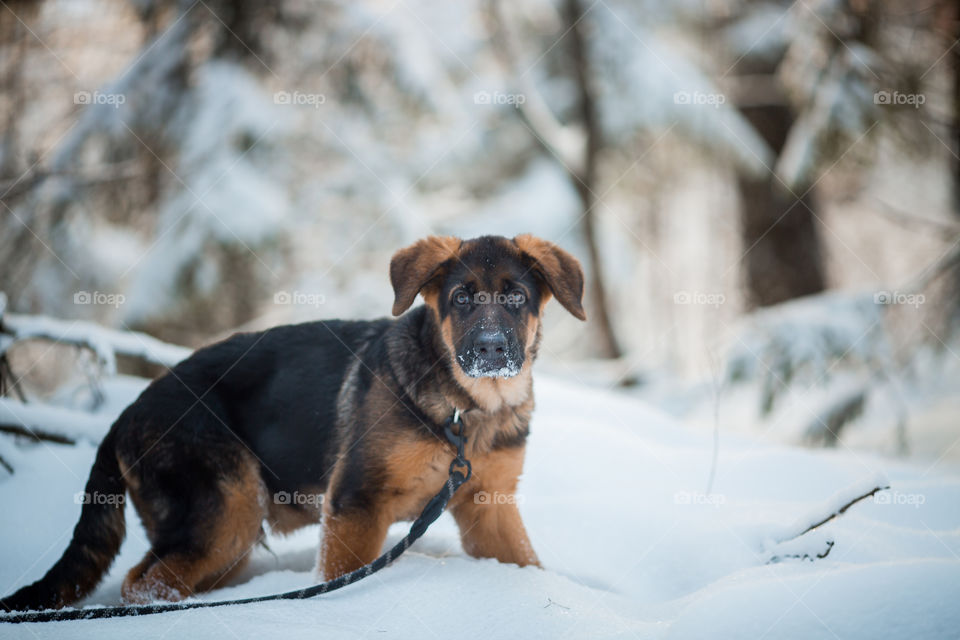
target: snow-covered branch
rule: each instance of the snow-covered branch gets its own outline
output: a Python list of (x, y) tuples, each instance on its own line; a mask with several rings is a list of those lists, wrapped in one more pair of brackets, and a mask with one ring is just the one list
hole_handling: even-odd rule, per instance
[(0, 398), (0, 431), (16, 435), (23, 435), (33, 439), (68, 444), (72, 444), (79, 440), (84, 440), (95, 444), (100, 442), (109, 426), (110, 418), (87, 412), (37, 404), (28, 404), (7, 398)]
[(508, 20), (504, 18), (501, 0), (489, 0), (488, 5), (491, 24), (491, 35), (495, 45), (493, 49), (509, 76), (509, 81), (515, 85), (516, 92), (525, 97), (517, 106), (519, 112), (540, 143), (572, 173), (575, 179), (580, 179), (584, 173), (587, 142), (586, 132), (581, 128), (570, 125), (565, 126), (556, 119), (540, 92), (519, 66), (520, 54), (519, 38)]
[(777, 537), (780, 542), (786, 542), (800, 537), (818, 528), (843, 514), (854, 505), (872, 496), (881, 491), (889, 489), (889, 483), (883, 475), (875, 475), (867, 478), (837, 492), (821, 505), (799, 518), (789, 527)]
[[(835, 541), (817, 529), (840, 516), (856, 504), (873, 496), (877, 493), (890, 488), (886, 478), (881, 475), (874, 475), (854, 484), (838, 492), (822, 504), (801, 517), (774, 537), (766, 546), (766, 551), (770, 554), (767, 563), (777, 563), (787, 559), (815, 560), (827, 557), (835, 545)], [(806, 536), (812, 532), (819, 535)]]
[(85, 321), (68, 321), (42, 316), (7, 314), (0, 318), (0, 332), (10, 335), (16, 340), (42, 339), (89, 348), (95, 353), (106, 375), (116, 375), (116, 355), (138, 358), (150, 363), (171, 367), (190, 355), (191, 349), (163, 342), (144, 333), (118, 331)]

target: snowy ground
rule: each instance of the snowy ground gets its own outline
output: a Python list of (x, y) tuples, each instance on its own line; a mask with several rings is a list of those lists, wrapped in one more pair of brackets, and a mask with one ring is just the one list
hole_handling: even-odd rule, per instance
[[(541, 377), (537, 387), (538, 401), (519, 498), (527, 529), (546, 569), (522, 568), (468, 558), (461, 550), (453, 521), (446, 514), (412, 550), (384, 571), (356, 585), (311, 601), (268, 603), (117, 620), (0, 626), (0, 638), (92, 637), (351, 638), (355, 637), (736, 638), (957, 638), (960, 621), (960, 476), (848, 450), (813, 451), (763, 443), (744, 435), (721, 435), (717, 470), (711, 494), (706, 494), (712, 455), (712, 434), (689, 428), (638, 401)], [(95, 449), (86, 443), (73, 447), (46, 445), (3, 448), (17, 472), (0, 480), (4, 517), (0, 522), (0, 589), (5, 593), (40, 577), (64, 549), (80, 508), (73, 496), (82, 489)], [(233, 585), (204, 596), (205, 600), (250, 596), (310, 585), (319, 530), (312, 528), (270, 543), (277, 557), (259, 549), (251, 567)], [(128, 507), (128, 537), (110, 575), (86, 604), (116, 604), (122, 575), (148, 548), (134, 511)], [(893, 488), (852, 507), (847, 513), (793, 542), (777, 544), (884, 478)], [(814, 562), (792, 559), (768, 565), (771, 556), (822, 552), (833, 541), (830, 555)], [(405, 532), (400, 524), (391, 531), (390, 545)]]

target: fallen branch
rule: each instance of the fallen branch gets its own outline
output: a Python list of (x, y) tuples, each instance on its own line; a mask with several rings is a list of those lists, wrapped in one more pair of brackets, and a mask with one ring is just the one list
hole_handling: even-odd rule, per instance
[(65, 321), (43, 316), (11, 314), (0, 317), (0, 330), (12, 336), (17, 340), (40, 339), (88, 348), (96, 354), (106, 375), (114, 375), (116, 371), (116, 355), (132, 357), (170, 368), (190, 355), (193, 351), (184, 347), (163, 342), (144, 333), (113, 330), (87, 321)]
[(41, 429), (29, 428), (15, 424), (0, 424), (0, 432), (18, 436), (24, 436), (38, 442), (43, 441), (59, 444), (64, 444), (71, 445), (76, 444), (76, 440), (61, 434), (49, 432)]
[(75, 444), (80, 439), (97, 445), (108, 430), (113, 418), (109, 416), (42, 404), (22, 403), (12, 399), (0, 397), (0, 432), (29, 437), (39, 440), (54, 442), (62, 444)]
[(788, 559), (795, 559), (812, 561), (816, 559), (822, 559), (827, 557), (836, 543), (832, 540), (827, 540), (825, 551), (811, 555), (809, 553), (795, 554), (773, 555), (767, 562), (767, 564), (773, 564), (781, 562)]
[[(836, 494), (827, 502), (829, 513), (825, 516), (821, 513), (813, 516), (800, 518), (795, 524), (788, 528), (786, 533), (779, 536), (778, 544), (794, 540), (816, 529), (842, 515), (854, 505), (874, 495), (878, 492), (891, 488), (886, 482), (885, 478), (871, 478), (868, 486), (874, 487), (868, 491), (864, 491), (852, 498), (844, 498), (843, 495), (852, 489), (842, 490)], [(813, 524), (806, 525), (810, 520), (814, 520)], [(859, 483), (861, 487), (866, 483)]]
[[(765, 552), (770, 554), (766, 564), (778, 563), (788, 559), (808, 560), (812, 561), (825, 558), (829, 555), (835, 545), (835, 541), (820, 533), (803, 540), (799, 538), (812, 532), (843, 514), (856, 504), (875, 495), (879, 491), (889, 489), (885, 478), (874, 477), (834, 494), (826, 503), (827, 507), (821, 507), (811, 512), (816, 515), (799, 518), (794, 525), (785, 528), (784, 532), (765, 544)], [(861, 491), (853, 498), (843, 497), (856, 490)], [(820, 546), (823, 545), (822, 551), (809, 551)], [(866, 486), (873, 486), (869, 491), (862, 490)], [(822, 515), (824, 510), (829, 510), (828, 514)]]
[(890, 489), (889, 485), (878, 486), (868, 492), (853, 499), (823, 519), (811, 525), (795, 537), (799, 537), (817, 528), (843, 514), (851, 507), (857, 503), (876, 494), (877, 492)]

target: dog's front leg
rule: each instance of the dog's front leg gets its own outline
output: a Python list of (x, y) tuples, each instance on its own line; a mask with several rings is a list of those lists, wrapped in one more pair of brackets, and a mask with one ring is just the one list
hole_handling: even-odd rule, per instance
[(524, 450), (522, 446), (517, 448), (492, 452), (476, 459), (474, 463), (474, 477), (462, 490), (451, 510), (460, 530), (464, 550), (473, 557), (487, 557), (522, 566), (532, 565), (541, 566), (529, 540), (518, 509), (516, 491), (518, 479), (522, 469)]
[(321, 580), (329, 580), (357, 569), (375, 560), (380, 553), (390, 524), (377, 510), (355, 507), (347, 509), (324, 508), (323, 529), (318, 566)]

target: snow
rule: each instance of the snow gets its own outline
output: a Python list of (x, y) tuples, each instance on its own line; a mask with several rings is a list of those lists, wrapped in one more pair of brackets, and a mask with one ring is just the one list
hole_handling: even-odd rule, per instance
[[(504, 379), (513, 377), (519, 374), (521, 370), (521, 366), (515, 360), (508, 358), (506, 364), (500, 368), (492, 369), (488, 368), (477, 359), (472, 361), (469, 366), (464, 368), (467, 375), (473, 378), (483, 378), (483, 377)], [(457, 359), (462, 365), (466, 365), (466, 358), (458, 354)]]
[(677, 43), (657, 36), (648, 16), (631, 3), (617, 2), (602, 2), (593, 6), (585, 19), (590, 27), (604, 36), (589, 40), (599, 101), (600, 119), (606, 138), (617, 142), (638, 129), (659, 135), (676, 127), (678, 135), (721, 158), (728, 158), (746, 171), (760, 174), (773, 161), (771, 149), (730, 102), (719, 86), (686, 57)]
[[(116, 373), (116, 355), (123, 355), (141, 358), (149, 362), (171, 367), (190, 355), (191, 351), (184, 347), (163, 342), (145, 333), (107, 329), (93, 322), (79, 321), (66, 321), (48, 317), (13, 314), (7, 314), (2, 317), (3, 325), (19, 340), (41, 338), (63, 343), (80, 345), (91, 349), (96, 355), (105, 375), (111, 376)], [(74, 296), (86, 296), (87, 300), (98, 293), (79, 292)]]
[(8, 398), (0, 397), (0, 424), (23, 425), (29, 428), (64, 436), (73, 439), (84, 439), (92, 443), (98, 443), (103, 433), (103, 417), (86, 412), (39, 404), (26, 404)]
[[(712, 454), (712, 434), (692, 429), (634, 398), (541, 376), (536, 381), (537, 405), (517, 502), (544, 569), (520, 568), (465, 556), (453, 520), (445, 514), (410, 551), (385, 570), (349, 588), (308, 601), (267, 603), (117, 620), (0, 627), (0, 638), (88, 637), (106, 639), (146, 634), (233, 637), (438, 637), (833, 638), (953, 638), (960, 622), (960, 475), (866, 454), (833, 450), (808, 450), (765, 443), (749, 436), (722, 433), (715, 479), (707, 494)], [(3, 450), (17, 474), (0, 479), (0, 499), (6, 507), (0, 526), (0, 590), (6, 593), (41, 576), (65, 548), (80, 507), (73, 498), (82, 488), (96, 449), (86, 441), (74, 447), (27, 445)], [(250, 566), (229, 586), (201, 597), (213, 600), (263, 594), (310, 585), (320, 529), (314, 527), (268, 542), (276, 557), (258, 549)], [(148, 548), (132, 506), (128, 506), (128, 537), (110, 575), (85, 605), (117, 604), (122, 576)], [(883, 483), (892, 486), (800, 538), (785, 540), (834, 512), (848, 500)], [(822, 553), (830, 540), (834, 544), (828, 556), (814, 561), (771, 557)], [(395, 525), (386, 544), (393, 544), (405, 533), (406, 525)]]

